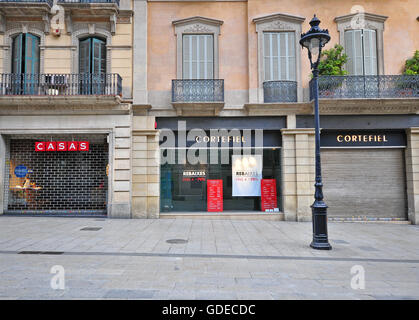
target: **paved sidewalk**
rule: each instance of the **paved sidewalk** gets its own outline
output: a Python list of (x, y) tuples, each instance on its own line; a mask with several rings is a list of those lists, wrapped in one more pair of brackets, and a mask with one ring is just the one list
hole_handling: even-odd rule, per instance
[[(86, 218), (32, 217), (0, 216), (0, 299), (79, 299), (88, 298), (155, 299), (419, 299), (419, 226), (382, 223), (329, 223), (329, 237), (333, 251), (317, 251), (310, 248), (312, 223), (297, 223), (274, 221), (159, 219), (161, 220), (121, 220)], [(351, 268), (355, 265), (361, 265), (365, 271), (365, 289), (355, 290), (351, 288)], [(65, 271), (65, 290), (53, 290), (50, 284), (54, 274), (49, 272), (54, 265), (63, 266)], [(188, 240), (186, 243), (167, 243), (174, 239)]]

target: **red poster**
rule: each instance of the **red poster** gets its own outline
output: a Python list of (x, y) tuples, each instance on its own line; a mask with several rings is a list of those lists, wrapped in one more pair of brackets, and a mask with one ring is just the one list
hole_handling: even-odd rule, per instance
[(45, 142), (35, 142), (35, 151), (38, 152), (45, 151)]
[(277, 203), (276, 181), (275, 179), (262, 179), (261, 182), (261, 203), (262, 211), (266, 211), (266, 210), (278, 208)]
[(221, 180), (207, 180), (207, 211), (210, 212), (222, 212), (223, 210), (223, 181)]

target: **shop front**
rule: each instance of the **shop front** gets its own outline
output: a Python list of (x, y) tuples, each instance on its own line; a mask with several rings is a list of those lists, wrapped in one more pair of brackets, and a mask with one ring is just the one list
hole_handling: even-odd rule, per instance
[[(200, 122), (196, 119), (176, 119), (178, 126), (169, 125), (165, 129), (163, 126), (168, 124), (168, 120), (157, 120), (160, 131), (160, 152), (161, 156), (160, 183), (160, 213), (202, 213), (206, 214), (264, 212), (279, 213), (282, 209), (281, 186), (281, 135), (280, 131), (267, 126), (257, 122), (250, 125), (252, 119), (240, 120), (216, 120)], [(201, 129), (194, 129), (199, 122), (205, 127)]]
[(13, 134), (5, 136), (5, 151), (4, 212), (10, 214), (41, 214), (64, 215), (107, 215), (108, 197), (109, 151), (107, 134), (41, 135)]
[(331, 219), (380, 220), (407, 220), (407, 205), (405, 159), (406, 137), (404, 130), (323, 130), (321, 136), (321, 151), (325, 201), (329, 207), (328, 215)]

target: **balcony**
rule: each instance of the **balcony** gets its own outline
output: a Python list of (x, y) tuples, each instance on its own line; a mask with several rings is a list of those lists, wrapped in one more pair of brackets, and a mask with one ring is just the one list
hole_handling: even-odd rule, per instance
[(122, 96), (122, 78), (117, 74), (0, 74), (0, 96), (64, 96), (87, 95)]
[(189, 79), (185, 80), (181, 79), (172, 80), (172, 103), (177, 112), (178, 115), (217, 115), (224, 106), (224, 80), (220, 79)]
[(126, 112), (127, 106), (123, 103), (122, 92), (122, 78), (117, 74), (0, 74), (0, 115), (22, 114), (31, 114), (35, 113), (42, 114), (58, 113), (63, 114), (68, 113), (99, 114), (104, 111), (104, 114)]
[(74, 3), (85, 4), (102, 3), (114, 3), (118, 5), (119, 7), (120, 0), (58, 0), (58, 3)]
[(207, 79), (203, 80), (199, 79), (183, 80), (175, 79), (177, 80), (172, 80), (172, 102), (224, 102), (224, 80), (214, 79)]
[(49, 13), (53, 4), (53, 0), (0, 0), (0, 13), (4, 15), (22, 16), (41, 15)]
[(263, 83), (264, 103), (290, 103), (297, 102), (297, 81), (287, 81), (281, 80), (279, 81), (267, 81)]
[(114, 17), (111, 19), (111, 23), (116, 24), (115, 15), (118, 15), (118, 11), (120, 3), (120, 0), (58, 0), (58, 4), (64, 7), (65, 10), (71, 12), (72, 17), (80, 18), (93, 17), (105, 17), (109, 18)]
[[(58, 0), (57, 3), (66, 9), (70, 10), (73, 16), (80, 16), (84, 17), (89, 16), (111, 16), (117, 14), (119, 6), (120, 0)], [(0, 0), (0, 13), (5, 15), (22, 16), (27, 16), (49, 14), (54, 3), (53, 0)]]
[[(377, 76), (320, 76), (318, 81), (319, 87), (319, 98), (328, 99), (377, 99), (388, 98), (392, 99), (409, 98), (419, 98), (419, 76), (415, 75), (379, 75)], [(310, 82), (310, 99), (313, 99), (312, 79)]]

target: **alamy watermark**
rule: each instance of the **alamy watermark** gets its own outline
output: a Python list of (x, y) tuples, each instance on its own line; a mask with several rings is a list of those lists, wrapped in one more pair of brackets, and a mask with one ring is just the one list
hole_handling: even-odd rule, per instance
[(353, 275), (351, 278), (350, 285), (353, 290), (361, 290), (365, 289), (365, 270), (363, 266), (359, 265), (353, 265), (350, 271), (351, 275)]
[(233, 155), (242, 155), (246, 156), (255, 155), (263, 155), (263, 129), (226, 129), (220, 128), (207, 130), (196, 128), (187, 130), (186, 125), (186, 121), (178, 121), (177, 134), (172, 129), (160, 129), (160, 154), (155, 156), (160, 158), (160, 165), (169, 164), (184, 164), (188, 163), (193, 165), (198, 164), (224, 164), (230, 164), (230, 150), (233, 150)]
[(50, 285), (53, 290), (64, 290), (65, 288), (65, 270), (63, 266), (61, 265), (55, 265), (50, 269), (50, 273), (55, 275), (51, 278)]

